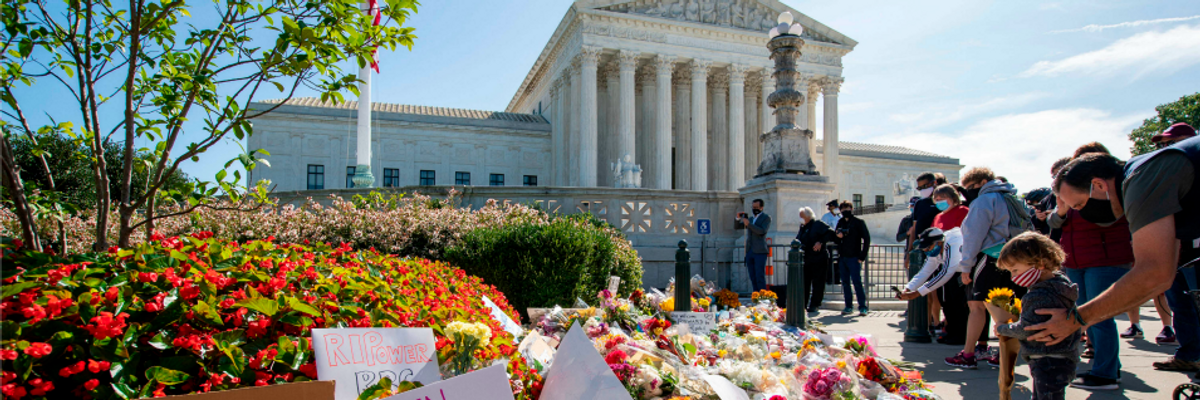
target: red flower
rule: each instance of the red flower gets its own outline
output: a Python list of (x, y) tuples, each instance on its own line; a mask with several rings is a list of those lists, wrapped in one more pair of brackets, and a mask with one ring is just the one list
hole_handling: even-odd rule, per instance
[(627, 358), (627, 354), (621, 350), (617, 349), (619, 350), (614, 350), (606, 356), (605, 361), (609, 364), (619, 364), (624, 363)]
[(0, 372), (0, 384), (5, 384), (15, 379), (16, 379), (16, 373), (9, 371)]
[(24, 349), (24, 353), (31, 356), (35, 358), (39, 358), (43, 357), (47, 355), (52, 351), (52, 347), (48, 344), (43, 342), (37, 342), (31, 343), (28, 347)]
[(48, 380), (44, 381), (40, 378), (35, 378), (29, 382), (33, 389), (29, 393), (36, 396), (44, 396), (48, 392), (54, 390), (53, 382)]
[(11, 383), (0, 386), (0, 391), (6, 398), (15, 399), (20, 399), (28, 394), (25, 388), (14, 383)]
[(129, 315), (125, 313), (115, 316), (110, 312), (101, 312), (98, 316), (94, 317), (90, 320), (91, 324), (83, 327), (95, 336), (96, 339), (104, 339), (110, 337), (118, 337), (122, 335), (126, 326), (125, 320)]
[(29, 322), (35, 324), (45, 318), (47, 314), (43, 307), (36, 304), (32, 304), (22, 309), (22, 312), (25, 317), (29, 319)]
[(304, 364), (297, 370), (302, 373), (306, 376), (311, 379), (317, 379), (317, 370), (314, 362)]
[(88, 360), (88, 370), (93, 373), (98, 373), (109, 370), (110, 366), (110, 362), (104, 361)]
[(63, 368), (60, 370), (59, 375), (63, 377), (69, 377), (72, 375), (77, 374), (83, 372), (86, 368), (85, 361), (79, 361), (79, 362)]
[(86, 382), (85, 381), (84, 387), (86, 390), (91, 391), (95, 389), (95, 388), (99, 386), (99, 383), (98, 379), (91, 379)]
[(155, 231), (154, 231), (151, 236), (150, 240), (153, 241), (161, 241), (166, 238), (165, 237), (162, 233)]
[(179, 289), (180, 296), (184, 299), (189, 300), (197, 298), (199, 296), (200, 292), (199, 288), (194, 285), (190, 282), (187, 282), (184, 286)]
[(70, 275), (70, 271), (64, 268), (62, 269), (53, 269), (47, 272), (48, 278), (48, 283), (53, 286), (63, 279)]
[(14, 360), (18, 357), (18, 352), (14, 350), (10, 349), (2, 349), (0, 352), (0, 360)]
[(158, 281), (158, 274), (154, 272), (142, 272), (138, 274), (138, 280), (143, 283), (152, 283)]
[(272, 322), (270, 318), (262, 315), (258, 320), (250, 322), (246, 333), (249, 338), (257, 338), (265, 335)]
[(68, 308), (73, 305), (73, 301), (69, 298), (59, 300), (57, 296), (51, 295), (47, 295), (48, 300), (47, 305), (51, 316), (57, 316), (61, 314), (62, 310)]
[(105, 294), (105, 300), (111, 303), (115, 303), (117, 298), (119, 294), (119, 289), (116, 287), (110, 287)]

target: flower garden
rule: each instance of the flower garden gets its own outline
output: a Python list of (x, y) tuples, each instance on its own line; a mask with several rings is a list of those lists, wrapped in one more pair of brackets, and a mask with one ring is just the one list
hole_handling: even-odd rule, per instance
[[(745, 305), (733, 291), (717, 288), (697, 277), (686, 283), (693, 295), (690, 308), (674, 304), (674, 282), (665, 290), (642, 291), (640, 266), (626, 239), (614, 229), (579, 216), (552, 216), (525, 206), (492, 204), (474, 211), (425, 197), (373, 195), (321, 205), (317, 202), (260, 213), (208, 211), (164, 219), (159, 231), (127, 248), (67, 254), (31, 251), (18, 240), (3, 239), (2, 339), (0, 343), (0, 389), (5, 398), (30, 399), (73, 397), (91, 399), (143, 398), (318, 380), (313, 328), (426, 327), (434, 332), (439, 371), (444, 380), (503, 362), (515, 399), (540, 399), (552, 359), (543, 362), (521, 350), (522, 340), (540, 340), (553, 347), (577, 323), (633, 399), (717, 399), (720, 395), (709, 382), (720, 378), (753, 399), (904, 399), (937, 398), (924, 388), (920, 375), (876, 355), (868, 337), (796, 330), (780, 323), (783, 314), (772, 291), (754, 293)], [(577, 247), (606, 249), (591, 259), (558, 258), (559, 262), (542, 264), (518, 261), (539, 246), (527, 244), (548, 237), (579, 237)], [(481, 299), (486, 297), (513, 320), (522, 321), (521, 308), (576, 303), (575, 309), (558, 308), (523, 325), (534, 337), (507, 332)], [(720, 310), (711, 331), (694, 331), (676, 319), (676, 311), (702, 312)], [(362, 399), (383, 398), (421, 385), (381, 383), (360, 395)], [(83, 241), (90, 231), (87, 217), (67, 222), (75, 241)], [(615, 294), (603, 288), (609, 275), (622, 278)], [(0, 214), (0, 229), (13, 223)]]

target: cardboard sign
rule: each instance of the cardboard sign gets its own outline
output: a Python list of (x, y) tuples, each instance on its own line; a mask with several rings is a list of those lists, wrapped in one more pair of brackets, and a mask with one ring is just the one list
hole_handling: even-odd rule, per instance
[(540, 400), (632, 400), (628, 392), (599, 353), (578, 324), (574, 323), (566, 335), (558, 350), (552, 366), (545, 375), (545, 383)]
[(620, 283), (621, 281), (620, 277), (614, 276), (610, 276), (607, 290), (614, 295), (618, 292)]
[(309, 381), (254, 387), (248, 387), (204, 393), (198, 393), (165, 397), (165, 399), (186, 400), (253, 400), (276, 399), (299, 400), (334, 400), (335, 383), (323, 381)]
[(671, 317), (675, 325), (683, 324), (687, 325), (691, 333), (701, 335), (707, 335), (713, 330), (717, 329), (717, 314), (712, 312), (671, 312)]
[(336, 382), (336, 400), (355, 400), (362, 391), (377, 383), (381, 377), (387, 377), (397, 384), (402, 381), (413, 381), (428, 385), (441, 380), (436, 351), (436, 341), (431, 328), (340, 328), (336, 329), (313, 329), (313, 346), (319, 379)]
[(723, 376), (717, 375), (704, 375), (703, 378), (710, 386), (721, 400), (750, 400), (745, 390), (739, 387)]
[(475, 371), (446, 380), (385, 398), (384, 400), (514, 400), (506, 369), (506, 364), (499, 364), (490, 367)]
[(484, 295), (482, 298), (483, 303), (488, 307), (493, 318), (500, 322), (503, 329), (513, 335), (514, 339), (521, 336), (523, 330), (520, 325), (520, 324), (511, 319), (504, 311)]
[(555, 349), (549, 345), (545, 339), (536, 330), (530, 332), (519, 345), (518, 350), (527, 361), (534, 365), (539, 362), (542, 366), (547, 366), (551, 364), (555, 354)]

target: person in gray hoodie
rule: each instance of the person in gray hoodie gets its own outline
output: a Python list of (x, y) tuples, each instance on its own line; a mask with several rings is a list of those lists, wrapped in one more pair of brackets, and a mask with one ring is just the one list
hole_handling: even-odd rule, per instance
[[(1025, 293), (1025, 289), (1013, 284), (1008, 273), (996, 267), (996, 255), (1005, 241), (1020, 232), (1009, 232), (1009, 214), (1004, 195), (1016, 195), (1015, 186), (997, 179), (993, 171), (985, 167), (976, 167), (967, 171), (962, 177), (961, 181), (966, 190), (965, 196), (968, 200), (970, 209), (961, 226), (963, 236), (962, 257), (958, 270), (967, 272), (962, 275), (962, 283), (966, 286), (969, 311), (967, 337), (987, 340), (988, 310), (984, 303), (990, 290), (1001, 287), (1012, 289), (1019, 297)], [(986, 345), (975, 345), (968, 339), (962, 351), (951, 357), (946, 358), (946, 364), (967, 369), (976, 369), (977, 358), (982, 358), (993, 366), (998, 366), (998, 359)]]
[(998, 261), (999, 266), (1011, 274), (1013, 282), (1019, 286), (1028, 288), (1028, 293), (1021, 297), (1019, 316), (1016, 322), (997, 324), (996, 334), (1021, 340), (1020, 355), (1030, 365), (1030, 373), (1033, 379), (1033, 400), (1056, 400), (1065, 398), (1065, 389), (1074, 378), (1080, 355), (1079, 345), (1082, 337), (1082, 331), (1076, 331), (1063, 341), (1050, 345), (1043, 342), (1028, 340), (1035, 333), (1024, 328), (1048, 321), (1051, 316), (1035, 313), (1039, 310), (1073, 308), (1079, 296), (1079, 288), (1062, 273), (1061, 266), (1066, 257), (1065, 252), (1054, 242), (1047, 237), (1035, 232), (1025, 232), (1012, 239), (1001, 250)]

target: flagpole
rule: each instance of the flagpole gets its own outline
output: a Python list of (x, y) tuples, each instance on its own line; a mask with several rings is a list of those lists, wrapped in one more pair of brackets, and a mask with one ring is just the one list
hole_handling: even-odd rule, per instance
[[(352, 179), (355, 188), (370, 188), (374, 186), (374, 179), (371, 169), (371, 89), (372, 68), (369, 64), (360, 69), (359, 77), (362, 81), (359, 87), (357, 118), (357, 156), (355, 174)], [(373, 12), (370, 2), (364, 2), (364, 11)]]

